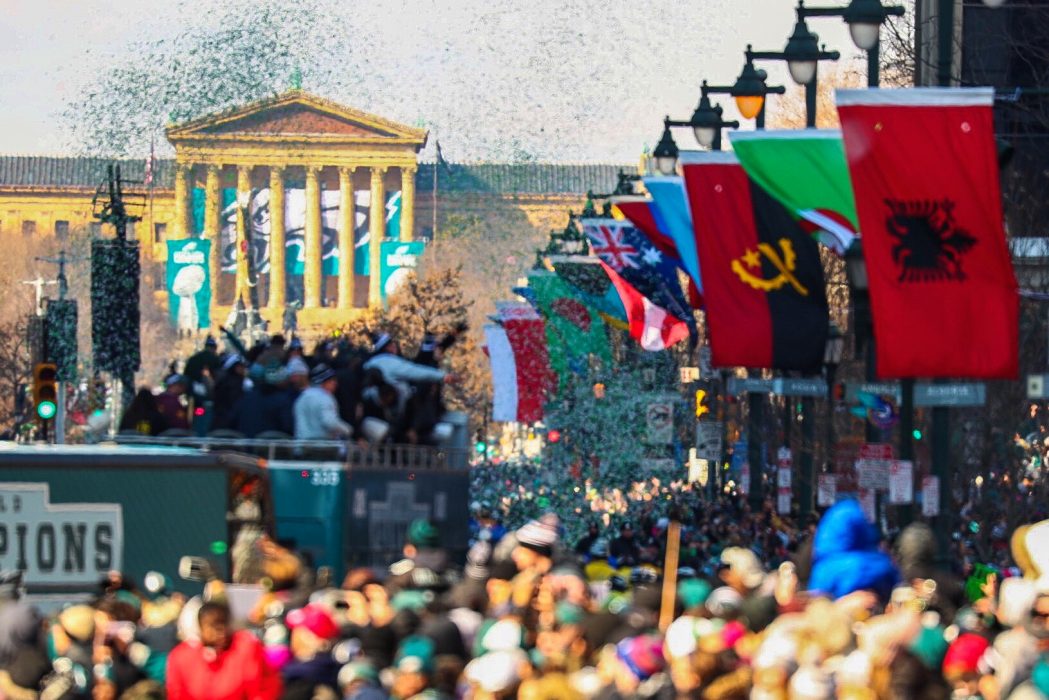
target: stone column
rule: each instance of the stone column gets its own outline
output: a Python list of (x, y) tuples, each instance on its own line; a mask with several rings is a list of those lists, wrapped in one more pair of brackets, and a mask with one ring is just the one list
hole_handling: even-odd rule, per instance
[(222, 225), (220, 217), (221, 209), (220, 197), (221, 193), (221, 165), (208, 165), (205, 186), (204, 237), (211, 241), (208, 263), (211, 291), (211, 300), (212, 318), (215, 319), (215, 308), (218, 303), (218, 294), (221, 271), (222, 236)]
[(401, 167), (401, 199), (400, 240), (405, 242), (413, 240), (414, 222), (414, 207), (416, 167)]
[(284, 200), (284, 166), (270, 166), (270, 186), (269, 208), (270, 230), (269, 255), (270, 263), (268, 308), (282, 313), (286, 303), (286, 250)]
[(322, 262), (322, 229), (319, 172), (320, 166), (311, 165), (306, 167), (306, 181), (305, 185), (306, 211), (304, 251), (304, 308), (316, 308), (320, 306)]
[(247, 245), (249, 220), (247, 215), (250, 213), (241, 204), (242, 198), (246, 196), (250, 197), (251, 185), (251, 173), (252, 167), (248, 165), (237, 165), (237, 188), (236, 243), (235, 258), (236, 262), (235, 271), (236, 276), (235, 291), (235, 299), (241, 299), (246, 307), (250, 307), (248, 281), (248, 254)]
[(190, 201), (191, 194), (189, 190), (192, 166), (184, 163), (178, 163), (175, 170), (175, 207), (173, 227), (173, 238), (182, 239), (187, 237), (190, 229), (189, 224), (189, 215), (191, 210)]
[(386, 166), (374, 166), (371, 170), (370, 195), (371, 199), (369, 217), (369, 292), (368, 299), (369, 307), (376, 308), (382, 305), (381, 292), (380, 265), (381, 243), (385, 235), (385, 195), (383, 178), (386, 171)]
[(354, 261), (355, 195), (353, 185), (353, 177), (356, 167), (341, 167), (339, 171), (340, 199), (338, 241), (339, 259), (338, 292), (338, 309), (343, 310), (353, 309), (354, 279)]

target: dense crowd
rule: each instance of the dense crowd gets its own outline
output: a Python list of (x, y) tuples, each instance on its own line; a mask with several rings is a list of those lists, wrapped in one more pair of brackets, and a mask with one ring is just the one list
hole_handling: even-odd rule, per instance
[[(17, 575), (0, 587), (0, 698), (16, 700), (41, 698), (304, 699), (460, 698), (545, 700), (642, 698), (870, 699), (955, 698), (1049, 698), (1049, 520), (1005, 532), (1009, 567), (955, 559), (953, 568), (937, 565), (933, 532), (925, 524), (908, 525), (889, 547), (866, 520), (857, 501), (845, 500), (828, 510), (814, 527), (790, 532), (769, 512), (749, 513), (744, 505), (717, 504), (679, 525), (662, 519), (623, 525), (611, 539), (597, 526), (578, 541), (562, 542), (563, 525), (549, 513), (509, 532), (483, 504), (473, 511), (473, 543), (462, 568), (453, 565), (434, 524), (421, 519), (410, 524), (403, 559), (382, 570), (352, 569), (339, 586), (310, 570), (297, 555), (263, 536), (254, 545), (255, 568), (264, 584), (245, 605), (244, 592), (210, 580), (201, 594), (186, 600), (155, 577), (141, 588), (116, 572), (103, 582), (95, 600), (44, 616), (20, 598)], [(685, 530), (679, 566), (665, 570), (672, 532)]]
[(399, 341), (386, 333), (376, 333), (369, 349), (331, 340), (318, 343), (311, 354), (306, 354), (301, 340), (275, 335), (248, 350), (228, 334), (230, 349), (219, 355), (216, 339), (208, 336), (203, 349), (189, 357), (180, 372), (174, 363), (159, 393), (145, 386), (138, 391), (121, 420), (120, 432), (150, 435), (182, 435), (313, 440), (355, 440), (362, 443), (440, 444), (450, 436), (450, 427), (441, 421), (445, 413), (441, 386), (456, 379), (439, 366), (446, 351), (466, 328), (441, 336), (426, 334), (414, 359), (403, 358)]

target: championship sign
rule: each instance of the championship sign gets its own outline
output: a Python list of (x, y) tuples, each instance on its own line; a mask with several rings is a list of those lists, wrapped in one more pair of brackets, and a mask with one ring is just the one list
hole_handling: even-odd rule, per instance
[(49, 486), (45, 483), (8, 483), (0, 483), (0, 570), (24, 570), (26, 585), (61, 586), (95, 584), (110, 571), (123, 569), (123, 513), (121, 504), (51, 504), (49, 496)]
[(422, 241), (401, 242), (397, 241), (388, 241), (381, 244), (380, 282), (382, 298), (384, 302), (401, 288), (408, 278), (418, 267), (426, 244)]

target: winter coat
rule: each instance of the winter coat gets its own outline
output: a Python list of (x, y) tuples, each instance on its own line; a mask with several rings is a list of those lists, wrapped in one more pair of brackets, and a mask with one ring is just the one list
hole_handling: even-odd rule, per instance
[(827, 594), (836, 599), (856, 591), (869, 590), (877, 594), (882, 601), (888, 601), (892, 590), (899, 580), (899, 575), (891, 559), (878, 549), (879, 533), (867, 520), (857, 500), (849, 499), (838, 503), (825, 513), (816, 531), (813, 549), (813, 564), (809, 584), (809, 591)]
[(199, 641), (189, 641), (181, 643), (169, 655), (166, 684), (167, 700), (276, 700), (282, 693), (281, 677), (265, 662), (262, 643), (247, 631), (239, 631), (234, 634), (230, 648), (220, 652), (204, 648)]
[(311, 386), (301, 393), (294, 405), (295, 438), (309, 440), (328, 440), (349, 437), (352, 433), (351, 426), (339, 418), (338, 406), (333, 395), (321, 387)]
[(264, 431), (278, 431), (290, 435), (294, 434), (294, 407), (295, 395), (289, 390), (267, 385), (260, 385), (243, 395), (237, 405), (231, 426), (251, 439)]

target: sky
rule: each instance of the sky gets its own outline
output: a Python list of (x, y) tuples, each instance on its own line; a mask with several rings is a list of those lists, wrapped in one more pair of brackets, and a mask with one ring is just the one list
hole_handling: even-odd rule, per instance
[[(793, 27), (795, 0), (638, 0), (629, 4), (605, 0), (390, 0), (381, 2), (334, 0), (327, 4), (333, 36), (352, 27), (356, 46), (345, 60), (345, 70), (356, 77), (354, 94), (333, 94), (323, 85), (304, 84), (304, 88), (345, 104), (409, 124), (423, 124), (440, 139), (446, 159), (460, 161), (528, 159), (550, 162), (635, 162), (642, 149), (659, 140), (662, 116), (688, 120), (698, 99), (700, 81), (731, 85), (742, 67), (744, 46), (750, 41), (757, 50), (782, 50)], [(221, 10), (237, 6), (250, 13), (251, 1), (206, 0), (163, 2), (156, 0), (0, 0), (0, 154), (64, 154), (78, 149), (59, 113), (107, 67), (135, 61), (137, 42), (170, 38), (188, 29), (206, 27)], [(845, 24), (838, 19), (813, 19), (809, 25), (829, 47), (855, 57)], [(793, 86), (783, 62), (763, 62), (772, 83)], [(681, 148), (695, 148), (694, 139), (684, 130), (676, 135)], [(730, 98), (723, 98), (727, 119), (736, 114)]]

